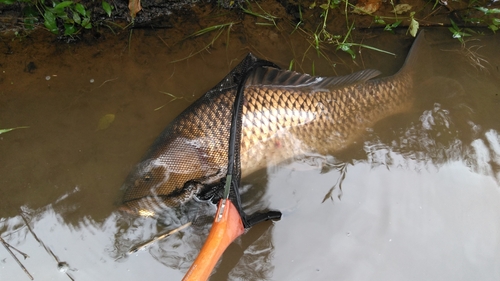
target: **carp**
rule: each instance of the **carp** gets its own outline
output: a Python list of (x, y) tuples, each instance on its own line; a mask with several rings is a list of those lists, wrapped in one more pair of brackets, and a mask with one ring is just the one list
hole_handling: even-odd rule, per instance
[[(242, 178), (269, 165), (275, 165), (308, 153), (331, 154), (345, 149), (378, 121), (392, 115), (408, 111), (415, 100), (414, 89), (417, 82), (414, 65), (419, 59), (420, 48), (424, 41), (422, 32), (415, 41), (401, 69), (395, 75), (374, 79), (381, 73), (377, 70), (367, 69), (346, 76), (328, 77), (319, 77), (271, 67), (259, 67), (252, 72), (244, 85), (240, 143), (239, 150), (241, 173)], [(124, 185), (123, 209), (142, 215), (152, 215), (167, 207), (177, 206), (193, 198), (205, 188), (221, 181), (226, 175), (228, 156), (229, 134), (238, 78), (246, 66), (258, 59), (250, 54), (218, 84), (185, 110), (169, 124), (155, 141), (142, 160), (129, 175)]]

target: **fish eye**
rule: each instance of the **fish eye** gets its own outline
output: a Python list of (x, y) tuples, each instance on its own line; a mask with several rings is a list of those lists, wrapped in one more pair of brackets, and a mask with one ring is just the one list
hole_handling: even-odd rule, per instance
[(144, 174), (143, 180), (147, 182), (151, 180), (152, 178), (151, 174), (149, 173), (145, 175)]

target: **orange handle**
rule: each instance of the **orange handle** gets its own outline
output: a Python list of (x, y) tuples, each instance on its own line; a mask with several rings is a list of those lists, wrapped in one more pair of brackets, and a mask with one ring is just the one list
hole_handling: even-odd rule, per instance
[[(182, 280), (185, 281), (200, 281), (207, 280), (220, 257), (227, 247), (238, 237), (244, 232), (244, 227), (239, 214), (236, 208), (228, 198), (227, 200), (222, 200), (219, 203), (215, 219), (206, 241), (194, 262)], [(225, 201), (225, 205), (221, 219), (218, 218), (219, 212), (224, 203)]]

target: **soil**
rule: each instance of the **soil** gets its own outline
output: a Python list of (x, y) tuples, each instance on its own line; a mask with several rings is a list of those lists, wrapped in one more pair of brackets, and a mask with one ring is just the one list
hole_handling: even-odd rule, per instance
[[(128, 2), (123, 0), (109, 1), (113, 9), (110, 18), (105, 12), (100, 1), (83, 0), (78, 2), (84, 5), (90, 13), (94, 28), (90, 30), (82, 29), (71, 36), (58, 36), (60, 40), (73, 41), (88, 37), (98, 38), (104, 33), (115, 32), (119, 29), (183, 29), (184, 23), (188, 22), (192, 23), (199, 22), (201, 17), (211, 16), (215, 15), (233, 20), (242, 20), (250, 15), (245, 15), (243, 8), (248, 9), (250, 2), (240, 0), (236, 1), (224, 0), (219, 1), (175, 0), (160, 1), (156, 0), (146, 0), (140, 1), (142, 9), (132, 18)], [(350, 22), (354, 22), (357, 29), (385, 28), (385, 25), (378, 25), (374, 23), (374, 17), (380, 17), (388, 23), (395, 22), (398, 17), (402, 20), (400, 27), (407, 28), (410, 22), (408, 12), (399, 15), (395, 14), (393, 5), (408, 4), (415, 13), (414, 17), (418, 20), (421, 26), (430, 26), (441, 27), (450, 25), (450, 18), (461, 27), (487, 27), (486, 15), (473, 7), (486, 7), (491, 9), (500, 6), (498, 1), (483, 0), (474, 2), (460, 1), (443, 1), (401, 0), (388, 2), (380, 0), (369, 1), (357, 0), (351, 0), (347, 9), (342, 2), (338, 8), (329, 9), (328, 21), (331, 34), (346, 34), (349, 28), (346, 19)], [(323, 3), (310, 0), (300, 1), (291, 0), (257, 1), (263, 9), (255, 12), (263, 14), (267, 12), (276, 17), (278, 21), (288, 21), (314, 31), (323, 20), (321, 15), (323, 11), (320, 7)], [(45, 29), (43, 25), (44, 19), (39, 7), (31, 6), (26, 2), (18, 2), (9, 5), (0, 3), (0, 33), (4, 36), (24, 36), (33, 32), (25, 22), (29, 15), (35, 15), (34, 24), (36, 30)], [(356, 10), (370, 10), (373, 5), (377, 10), (370, 14), (363, 14)], [(63, 24), (59, 18), (58, 27), (63, 31)], [(484, 19), (480, 23), (476, 19)], [(208, 26), (200, 26), (201, 30)]]

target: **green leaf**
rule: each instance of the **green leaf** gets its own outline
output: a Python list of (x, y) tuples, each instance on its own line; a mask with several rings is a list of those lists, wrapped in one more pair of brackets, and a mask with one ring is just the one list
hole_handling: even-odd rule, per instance
[(393, 32), (393, 29), (397, 27), (401, 24), (402, 21), (400, 20), (397, 21), (391, 24), (387, 24), (384, 28), (384, 31), (388, 31)]
[(73, 35), (77, 31), (76, 27), (72, 24), (64, 24), (65, 30), (64, 35)]
[(494, 9), (489, 9), (489, 14), (496, 14), (500, 13), (500, 9), (498, 8), (492, 8)]
[(378, 16), (375, 16), (374, 21), (375, 23), (384, 25), (385, 23), (386, 25), (385, 21)]
[(36, 18), (32, 17), (25, 17), (24, 20), (24, 25), (27, 30), (33, 30), (35, 25), (35, 22)]
[(356, 56), (355, 52), (351, 49), (351, 45), (346, 43), (342, 43), (344, 44), (340, 44), (337, 48), (337, 49), (341, 49), (341, 50), (350, 54), (353, 60), (357, 57)]
[(54, 8), (50, 9), (46, 9), (46, 11), (52, 12), (55, 18), (59, 18), (63, 20), (63, 21), (67, 21), (69, 19), (67, 14), (64, 9), (59, 9)]
[(84, 17), (88, 16), (87, 15), (87, 11), (86, 11), (84, 6), (82, 4), (78, 3), (75, 6), (75, 10), (79, 13)]
[(73, 13), (73, 19), (75, 23), (80, 24), (81, 24), (81, 18), (78, 13)]
[(412, 6), (408, 4), (399, 4), (395, 5), (393, 10), (391, 12), (398, 14), (401, 14), (411, 10), (412, 8)]
[(99, 120), (98, 125), (96, 131), (103, 130), (107, 129), (113, 122), (115, 118), (115, 115), (113, 114), (106, 114)]
[(455, 31), (451, 28), (448, 29), (454, 34), (452, 34), (452, 38), (457, 39), (461, 40), (460, 41), (464, 40), (462, 38), (461, 32)]
[(21, 127), (17, 127), (5, 129), (0, 129), (0, 134), (6, 133), (11, 131), (13, 130), (25, 128), (29, 128), (29, 126), (19, 126)]
[(102, 7), (107, 14), (109, 18), (111, 16), (112, 8), (112, 7), (108, 2), (104, 1), (102, 3)]
[(38, 21), (39, 12), (33, 7), (31, 6), (26, 6), (22, 11), (24, 19), (23, 21), (26, 29), (29, 30), (33, 30), (35, 26), (35, 22), (36, 24)]
[(44, 16), (45, 21), (44, 22), (44, 26), (50, 31), (55, 34), (58, 34), (58, 30), (56, 22), (56, 19), (53, 13), (49, 11), (45, 11)]
[[(451, 23), (452, 26), (454, 31), (459, 31), (459, 29), (455, 22), (454, 21), (450, 19)], [(451, 28), (450, 29), (451, 31)]]
[(86, 29), (88, 29), (92, 28), (92, 26), (90, 22), (90, 18), (89, 17), (85, 17), (82, 22), (81, 25), (83, 27)]
[(486, 14), (488, 12), (488, 8), (482, 7), (477, 7), (475, 8), (482, 12)]
[(496, 14), (500, 13), (500, 9), (496, 8), (489, 9), (484, 7), (476, 7), (477, 10), (481, 11), (486, 14), (484, 15), (492, 14)]
[(60, 3), (55, 5), (54, 8), (56, 10), (60, 10), (60, 11), (64, 10), (64, 8), (69, 6), (74, 3), (72, 2), (74, 1), (64, 1)]
[(416, 37), (419, 27), (419, 24), (412, 16), (411, 21), (409, 27), (409, 31), (412, 36), (415, 37)]
[(0, 4), (4, 4), (9, 5), (16, 3), (16, 1), (14, 0), (0, 0)]

